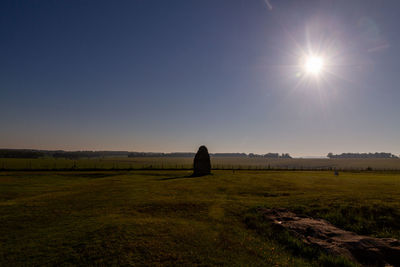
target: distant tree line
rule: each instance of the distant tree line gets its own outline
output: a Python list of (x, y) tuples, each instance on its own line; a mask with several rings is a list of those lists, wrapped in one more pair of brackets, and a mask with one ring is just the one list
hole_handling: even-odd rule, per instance
[(111, 157), (126, 157), (130, 152), (124, 151), (77, 151), (71, 152), (59, 150), (55, 151), (47, 150), (41, 150), (19, 149), (0, 149), (0, 158), (39, 158), (43, 157), (66, 158), (74, 159), (81, 158), (88, 158)]
[(248, 157), (253, 158), (293, 158), (287, 153), (280, 154), (278, 153), (273, 153), (261, 154), (256, 154), (250, 153), (248, 156)]
[[(21, 149), (0, 149), (0, 158), (39, 158), (43, 157), (66, 158), (70, 159), (87, 158), (116, 157), (188, 157), (193, 158), (196, 153), (188, 152), (175, 152), (169, 153), (147, 152), (110, 151), (83, 151), (43, 150)], [(210, 157), (225, 157), (248, 158), (284, 159), (288, 159), (293, 158), (287, 153), (281, 153), (283, 154), (275, 153), (258, 154), (250, 153), (248, 154), (244, 153), (210, 153)], [(327, 157), (330, 158), (400, 158), (392, 153), (379, 152), (374, 153), (346, 153), (338, 154), (328, 153)]]
[(45, 155), (43, 152), (35, 150), (21, 149), (1, 149), (0, 152), (0, 158), (39, 158), (45, 156)]
[[(195, 153), (189, 152), (175, 152), (169, 153), (147, 152), (139, 152), (117, 151), (74, 151), (52, 150), (41, 150), (19, 149), (0, 149), (0, 158), (38, 158), (42, 157), (65, 158), (71, 159), (86, 158), (118, 157), (173, 157), (188, 157), (193, 158), (195, 155)], [(270, 153), (264, 154), (256, 154), (252, 153), (248, 154), (244, 153), (210, 153), (210, 157), (226, 157), (249, 158), (292, 158), (289, 154)]]
[(111, 157), (126, 157), (129, 153), (130, 152), (122, 151), (72, 151), (74, 152), (58, 151), (60, 152), (51, 153), (48, 155), (57, 158), (66, 158), (70, 159), (87, 158), (92, 158)]
[(245, 153), (210, 153), (210, 156), (213, 157), (237, 157), (241, 158), (243, 157), (247, 157), (247, 154)]
[[(247, 158), (292, 158), (288, 153), (284, 154), (275, 153), (259, 154), (249, 153), (251, 154), (241, 153), (210, 153), (211, 158), (212, 157), (226, 157)], [(196, 153), (184, 152), (164, 153), (142, 152), (132, 152), (128, 154), (128, 157), (194, 157)]]
[(393, 153), (377, 152), (375, 153), (346, 153), (338, 154), (328, 153), (327, 157), (332, 159), (333, 158), (398, 158), (397, 156), (392, 154)]
[(187, 152), (180, 152), (166, 153), (148, 152), (130, 152), (128, 155), (128, 157), (194, 157), (195, 155), (195, 153)]

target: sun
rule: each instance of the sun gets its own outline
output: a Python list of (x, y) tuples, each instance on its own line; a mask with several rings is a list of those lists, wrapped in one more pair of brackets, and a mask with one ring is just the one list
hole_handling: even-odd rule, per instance
[(307, 56), (305, 60), (304, 67), (305, 71), (310, 74), (316, 75), (320, 74), (323, 70), (324, 66), (324, 61), (322, 57), (316, 56)]

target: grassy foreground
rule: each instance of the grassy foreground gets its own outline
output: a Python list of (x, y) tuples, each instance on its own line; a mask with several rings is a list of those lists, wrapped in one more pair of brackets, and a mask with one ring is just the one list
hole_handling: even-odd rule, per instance
[(294, 249), (284, 242), (297, 243), (289, 238), (285, 239), (264, 231), (273, 231), (259, 222), (254, 214), (255, 207), (286, 207), (299, 213), (325, 218), (340, 227), (360, 233), (381, 237), (400, 238), (400, 174), (363, 172), (357, 173), (343, 172), (337, 178), (331, 172), (249, 171), (214, 171), (213, 175), (197, 178), (185, 178), (187, 171), (109, 171), (105, 172), (0, 172), (0, 266), (35, 265), (217, 265), (308, 266), (349, 264), (322, 254), (312, 257), (308, 248)]

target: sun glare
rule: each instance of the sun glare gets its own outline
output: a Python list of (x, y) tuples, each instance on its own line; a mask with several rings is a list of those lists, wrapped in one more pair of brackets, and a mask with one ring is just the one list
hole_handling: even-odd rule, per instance
[(306, 58), (304, 67), (307, 73), (314, 74), (312, 75), (317, 75), (322, 71), (324, 66), (324, 62), (322, 58), (320, 57), (314, 56), (310, 56)]

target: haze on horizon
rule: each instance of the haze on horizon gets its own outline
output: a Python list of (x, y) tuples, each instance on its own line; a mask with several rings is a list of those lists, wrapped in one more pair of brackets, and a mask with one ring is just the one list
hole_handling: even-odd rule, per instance
[[(398, 14), (400, 2), (393, 0), (382, 1), (364, 0), (322, 0), (278, 1), (270, 0), (136, 1), (7, 1), (0, 2), (0, 148), (31, 148), (36, 149), (156, 151), (161, 152), (194, 151), (203, 143), (213, 152), (289, 153), (293, 156), (324, 156), (329, 152), (389, 152), (400, 155), (399, 90), (400, 40)], [(322, 66), (309, 67), (310, 58)]]

